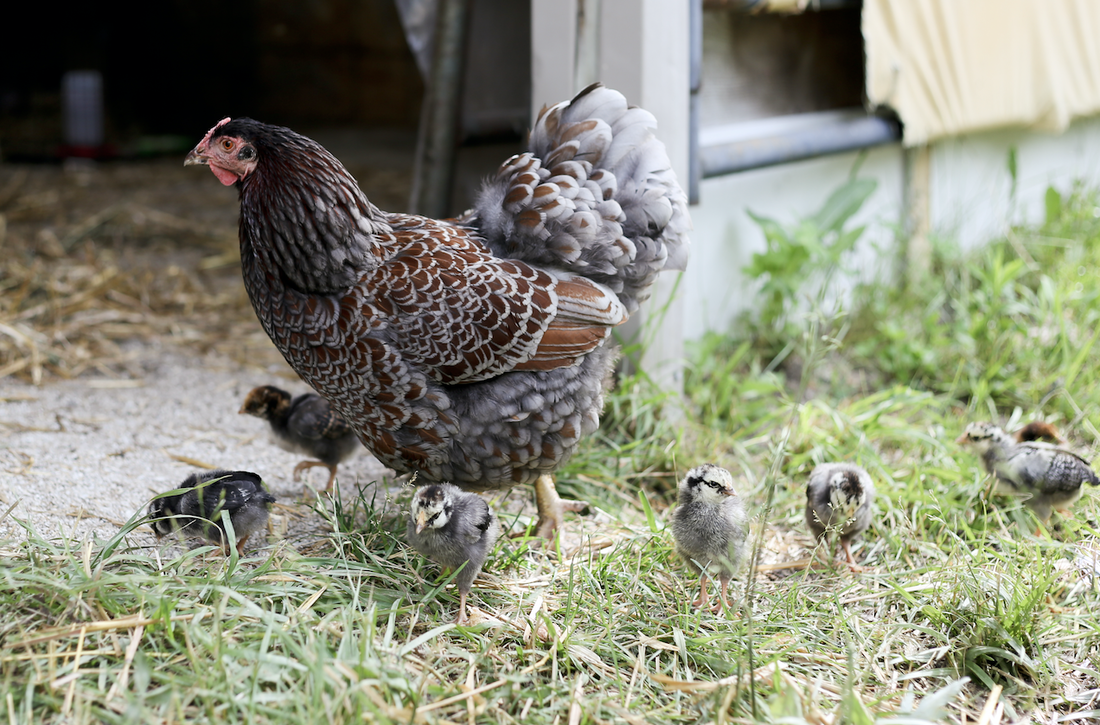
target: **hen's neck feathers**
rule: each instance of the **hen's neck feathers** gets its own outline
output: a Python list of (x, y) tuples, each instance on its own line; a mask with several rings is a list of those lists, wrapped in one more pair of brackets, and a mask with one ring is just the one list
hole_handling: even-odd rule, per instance
[(270, 271), (279, 270), (287, 284), (304, 293), (331, 294), (347, 290), (365, 273), (376, 267), (385, 253), (382, 242), (391, 230), (383, 213), (369, 201), (341, 163), (319, 144), (287, 129), (265, 126), (254, 140), (258, 153), (256, 170), (240, 182), (242, 256), (252, 254)]

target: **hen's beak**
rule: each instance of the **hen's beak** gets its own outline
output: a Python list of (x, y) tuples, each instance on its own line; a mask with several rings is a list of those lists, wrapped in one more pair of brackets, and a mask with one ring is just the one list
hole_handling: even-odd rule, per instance
[(205, 154), (205, 145), (201, 143), (186, 156), (184, 164), (185, 166), (192, 165), (208, 165), (209, 161)]
[(427, 512), (422, 510), (418, 512), (416, 526), (416, 533), (419, 534), (427, 527)]

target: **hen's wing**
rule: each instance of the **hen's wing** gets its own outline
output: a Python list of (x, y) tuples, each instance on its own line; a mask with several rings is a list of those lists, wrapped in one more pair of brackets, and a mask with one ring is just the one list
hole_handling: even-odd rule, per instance
[(490, 378), (512, 370), (546, 370), (568, 365), (603, 342), (612, 327), (626, 320), (625, 308), (608, 288), (579, 276), (541, 269), (520, 261), (497, 258), (467, 230), (445, 222), (410, 216), (391, 215), (393, 246), (401, 250), (361, 280), (360, 288), (368, 291), (370, 303), (382, 313), (402, 358), (444, 383), (468, 383)]
[(315, 394), (306, 394), (295, 406), (287, 426), (289, 431), (306, 440), (338, 439), (351, 434), (351, 429), (345, 420), (334, 411), (326, 400)]

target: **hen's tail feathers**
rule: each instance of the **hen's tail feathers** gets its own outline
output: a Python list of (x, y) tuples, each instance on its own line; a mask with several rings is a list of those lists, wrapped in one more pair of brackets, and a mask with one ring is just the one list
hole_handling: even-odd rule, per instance
[(653, 133), (657, 123), (650, 112), (629, 106), (621, 93), (594, 83), (571, 100), (543, 109), (530, 135), (529, 151), (510, 158), (484, 186), (475, 206), (478, 227), (494, 251), (500, 255), (569, 270), (611, 287), (631, 313), (648, 297), (649, 288), (662, 268), (684, 270), (688, 255), (690, 221), (685, 198), (662, 143)]

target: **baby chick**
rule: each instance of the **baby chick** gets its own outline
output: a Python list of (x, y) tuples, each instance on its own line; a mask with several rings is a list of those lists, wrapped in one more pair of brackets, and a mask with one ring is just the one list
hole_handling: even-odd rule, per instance
[(817, 539), (821, 540), (831, 531), (839, 531), (840, 542), (845, 553), (848, 566), (853, 571), (863, 571), (856, 563), (850, 549), (850, 541), (869, 527), (871, 519), (875, 489), (872, 479), (863, 468), (848, 463), (826, 463), (816, 466), (812, 471), (808, 482), (805, 516), (808, 527)]
[(331, 491), (339, 463), (351, 455), (360, 445), (356, 435), (343, 418), (333, 411), (328, 401), (313, 392), (292, 398), (289, 393), (274, 386), (262, 386), (251, 389), (238, 413), (253, 415), (269, 422), (278, 445), (286, 450), (303, 453), (320, 460), (304, 460), (293, 469), (294, 480), (299, 480), (304, 470), (319, 466), (328, 468), (330, 475), (324, 491)]
[(690, 470), (678, 486), (678, 503), (672, 515), (672, 531), (676, 544), (676, 551), (700, 577), (700, 593), (693, 606), (702, 607), (710, 603), (707, 585), (708, 574), (720, 580), (720, 601), (710, 608), (718, 612), (722, 606), (729, 608), (727, 593), (729, 581), (744, 557), (748, 518), (744, 508), (734, 489), (732, 475), (723, 468), (707, 463)]
[(159, 538), (174, 531), (198, 534), (210, 541), (220, 544), (228, 557), (230, 544), (221, 515), (222, 511), (227, 511), (235, 534), (238, 554), (243, 555), (244, 545), (249, 536), (262, 528), (269, 518), (269, 507), (276, 499), (263, 488), (261, 479), (255, 472), (214, 470), (190, 475), (178, 488), (190, 489), (182, 493), (156, 498), (149, 504), (148, 511), (152, 527)]
[(1088, 462), (1070, 450), (1041, 441), (1016, 442), (999, 427), (987, 422), (974, 422), (969, 424), (956, 443), (974, 448), (980, 455), (986, 470), (1015, 493), (1030, 494), (1025, 503), (1033, 509), (1042, 522), (1047, 523), (1054, 508), (1064, 511), (1082, 495), (1081, 484), (1100, 485), (1100, 480), (1092, 470)]
[(500, 532), (498, 521), (484, 500), (476, 494), (463, 491), (450, 483), (422, 486), (414, 495), (411, 504), (411, 514), (407, 527), (407, 541), (420, 553), (443, 567), (447, 572), (461, 568), (456, 578), (460, 601), (456, 624), (466, 624), (466, 599), (472, 585)]
[(1052, 424), (1041, 421), (1032, 421), (1015, 432), (1014, 436), (1015, 440), (1019, 443), (1040, 441), (1062, 446), (1066, 445), (1066, 441), (1062, 437), (1058, 431)]

